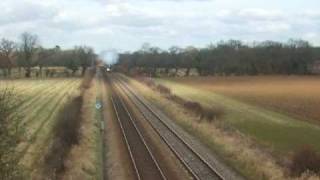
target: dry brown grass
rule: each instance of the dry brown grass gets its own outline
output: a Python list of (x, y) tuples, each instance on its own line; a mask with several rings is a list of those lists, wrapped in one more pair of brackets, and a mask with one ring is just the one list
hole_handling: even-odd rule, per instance
[(320, 124), (320, 113), (319, 109), (320, 105), (320, 76), (258, 76), (254, 77), (250, 76), (246, 76), (242, 77), (200, 77), (180, 78), (176, 78), (173, 80), (180, 82), (199, 88), (211, 91), (238, 99), (242, 101), (268, 108), (272, 110), (280, 111), (300, 118), (306, 120), (310, 120)]
[(320, 155), (312, 146), (308, 145), (303, 145), (299, 150), (295, 151), (291, 159), (291, 161), (289, 167), (290, 172), (292, 176), (301, 176), (303, 173), (310, 172), (319, 174), (320, 172)]

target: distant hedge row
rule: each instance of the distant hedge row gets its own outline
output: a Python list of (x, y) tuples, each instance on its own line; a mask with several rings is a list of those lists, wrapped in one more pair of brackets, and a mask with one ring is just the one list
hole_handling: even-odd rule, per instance
[(177, 71), (182, 68), (186, 69), (186, 77), (190, 74), (190, 69), (196, 69), (200, 75), (247, 75), (270, 74), (308, 74), (312, 73), (312, 67), (315, 61), (320, 60), (320, 47), (314, 47), (306, 41), (300, 40), (290, 40), (285, 43), (271, 41), (267, 41), (259, 43), (253, 43), (249, 45), (237, 40), (231, 40), (227, 41), (222, 41), (216, 44), (212, 44), (204, 48), (187, 47), (187, 48), (172, 47), (167, 50), (165, 50), (145, 44), (142, 49), (134, 52), (129, 52), (120, 54), (117, 68), (128, 73), (133, 70), (153, 76), (157, 76), (157, 69), (162, 68), (168, 74), (173, 68)]

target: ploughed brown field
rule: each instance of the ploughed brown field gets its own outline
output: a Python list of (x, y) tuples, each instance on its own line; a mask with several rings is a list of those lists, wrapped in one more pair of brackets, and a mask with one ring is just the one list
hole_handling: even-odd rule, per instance
[(271, 109), (272, 110), (288, 114), (296, 117), (300, 119), (314, 122), (320, 124), (320, 76), (246, 76), (239, 77), (195, 77), (179, 78), (169, 79), (202, 89), (208, 90), (220, 94), (235, 98), (242, 101), (252, 104)]

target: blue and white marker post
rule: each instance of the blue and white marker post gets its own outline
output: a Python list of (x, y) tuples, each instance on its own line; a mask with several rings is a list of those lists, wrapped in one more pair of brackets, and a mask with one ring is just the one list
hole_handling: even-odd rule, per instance
[[(96, 100), (96, 102), (95, 107), (98, 112), (99, 110), (99, 113), (103, 113), (101, 112), (103, 105), (102, 103), (101, 100)], [(103, 120), (99, 121), (101, 122), (100, 125), (101, 123), (101, 127), (100, 127), (102, 132), (103, 130), (104, 132), (104, 121)]]

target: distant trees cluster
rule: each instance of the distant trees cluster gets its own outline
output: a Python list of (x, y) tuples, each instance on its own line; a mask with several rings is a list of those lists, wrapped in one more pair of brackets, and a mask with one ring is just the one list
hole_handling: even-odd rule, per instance
[(158, 69), (162, 69), (166, 75), (174, 69), (176, 73), (181, 68), (185, 69), (185, 75), (188, 76), (191, 69), (196, 69), (200, 75), (247, 75), (270, 74), (310, 74), (310, 68), (315, 60), (320, 57), (320, 49), (312, 46), (306, 41), (292, 39), (285, 43), (270, 41), (266, 41), (249, 45), (237, 40), (222, 41), (216, 44), (212, 44), (204, 48), (187, 47), (183, 49), (175, 46), (165, 50), (145, 44), (141, 49), (132, 53), (128, 52), (120, 54), (117, 67), (124, 71), (128, 72), (133, 70), (149, 74), (155, 76)]
[(0, 42), (0, 68), (5, 76), (10, 76), (13, 68), (18, 68), (20, 73), (21, 68), (24, 69), (25, 74), (23, 75), (26, 77), (31, 77), (31, 69), (34, 67), (39, 67), (39, 71), (37, 72), (37, 76), (49, 75), (50, 71), (43, 72), (43, 67), (65, 67), (72, 71), (73, 76), (77, 70), (82, 69), (82, 75), (84, 75), (86, 69), (96, 61), (97, 56), (92, 48), (87, 46), (77, 46), (73, 49), (63, 50), (58, 46), (51, 48), (45, 48), (40, 45), (38, 38), (36, 35), (28, 33), (23, 33), (20, 38), (20, 42), (16, 43), (7, 39), (2, 39)]

